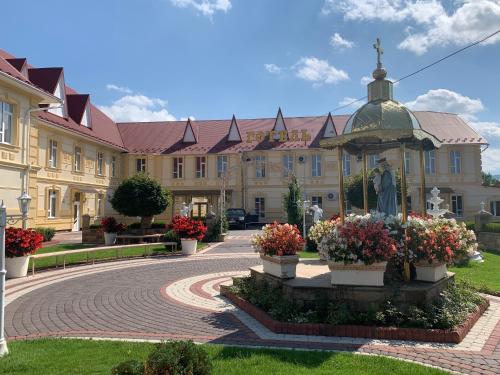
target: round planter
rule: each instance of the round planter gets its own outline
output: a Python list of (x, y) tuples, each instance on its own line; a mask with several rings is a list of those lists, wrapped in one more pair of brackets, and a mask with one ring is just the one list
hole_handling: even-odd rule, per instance
[(110, 233), (104, 232), (104, 235), (105, 245), (109, 245), (107, 246), (114, 245), (116, 241), (116, 239), (117, 233)]
[(29, 261), (29, 255), (25, 256), (8, 258), (5, 259), (5, 267), (7, 272), (6, 275), (7, 278), (15, 278), (26, 277), (28, 269)]
[(388, 262), (380, 262), (369, 265), (365, 265), (364, 263), (344, 264), (343, 262), (328, 262), (328, 265), (331, 272), (331, 281), (332, 285), (345, 285), (368, 286), (384, 286), (384, 273)]
[(422, 281), (433, 282), (439, 281), (447, 276), (447, 269), (446, 264), (442, 262), (434, 261), (431, 264), (426, 261), (420, 261), (415, 263), (416, 273), (416, 280)]
[(271, 256), (260, 254), (260, 257), (263, 263), (263, 269), (265, 273), (269, 274), (282, 279), (290, 279), (296, 277), (296, 267), (299, 261), (299, 257), (297, 255), (277, 256)]
[(181, 242), (182, 254), (187, 255), (192, 255), (196, 253), (197, 247), (197, 242), (199, 242), (195, 239), (181, 239)]

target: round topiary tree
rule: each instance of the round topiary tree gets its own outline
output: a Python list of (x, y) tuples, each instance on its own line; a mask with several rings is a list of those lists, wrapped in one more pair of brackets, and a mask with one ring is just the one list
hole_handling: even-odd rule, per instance
[(145, 174), (138, 174), (123, 181), (116, 190), (110, 202), (114, 210), (123, 215), (133, 217), (141, 216), (141, 228), (147, 228), (151, 223), (152, 216), (162, 213), (170, 205), (172, 200), (170, 191), (164, 188), (156, 181)]

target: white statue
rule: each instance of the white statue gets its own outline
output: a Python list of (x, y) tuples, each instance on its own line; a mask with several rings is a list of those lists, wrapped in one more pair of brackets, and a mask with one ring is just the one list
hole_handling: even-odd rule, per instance
[(193, 205), (191, 202), (188, 206), (184, 201), (182, 204), (182, 207), (180, 211), (180, 215), (185, 217), (189, 217), (193, 207)]
[(312, 212), (313, 210), (313, 222), (315, 223), (319, 221), (323, 218), (323, 210), (317, 205), (313, 205), (310, 209)]

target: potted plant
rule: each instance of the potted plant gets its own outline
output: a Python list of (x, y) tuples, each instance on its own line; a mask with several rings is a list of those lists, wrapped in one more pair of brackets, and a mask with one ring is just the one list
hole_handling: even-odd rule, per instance
[(332, 231), (336, 225), (338, 221), (338, 217), (329, 220), (321, 221), (316, 222), (309, 230), (308, 237), (312, 241), (317, 245), (320, 258), (320, 260), (326, 261), (328, 257), (327, 252), (321, 250), (325, 250), (319, 246), (324, 237)]
[(199, 220), (195, 220), (188, 217), (178, 215), (173, 218), (172, 223), (172, 229), (177, 235), (181, 239), (181, 243), (182, 253), (186, 255), (191, 255), (196, 253), (197, 246), (197, 242), (203, 239), (207, 230), (206, 226)]
[(32, 229), (25, 229), (10, 227), (5, 230), (6, 269), (8, 278), (13, 278), (26, 277), (29, 263), (29, 255), (35, 253), (42, 245), (43, 239), (43, 235)]
[(105, 245), (115, 245), (117, 233), (122, 231), (126, 228), (122, 223), (118, 223), (114, 217), (106, 217), (101, 220), (101, 226), (104, 233)]
[(344, 225), (338, 221), (332, 231), (324, 237), (319, 246), (321, 251), (328, 254), (328, 264), (331, 271), (331, 281), (332, 285), (384, 286), (384, 273), (388, 262), (397, 252), (397, 243), (391, 236), (384, 220), (370, 215), (360, 216), (350, 215)]
[(252, 244), (256, 251), (260, 252), (260, 258), (262, 259), (264, 272), (282, 279), (296, 278), (296, 266), (299, 262), (299, 258), (296, 254), (302, 250), (305, 241), (301, 236), (299, 231), (296, 225), (286, 224), (280, 224), (276, 222), (272, 224), (268, 224), (263, 227), (262, 233), (252, 236)]

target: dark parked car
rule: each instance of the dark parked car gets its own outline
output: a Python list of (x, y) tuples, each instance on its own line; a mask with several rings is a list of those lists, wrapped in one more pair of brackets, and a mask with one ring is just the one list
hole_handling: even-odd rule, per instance
[(226, 210), (226, 214), (228, 221), (230, 227), (237, 227), (241, 229), (245, 229), (246, 227), (246, 215), (247, 217), (245, 210), (241, 208), (230, 208)]

